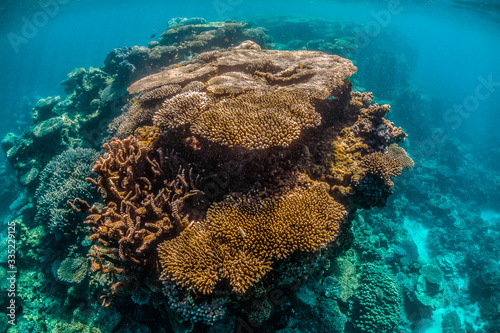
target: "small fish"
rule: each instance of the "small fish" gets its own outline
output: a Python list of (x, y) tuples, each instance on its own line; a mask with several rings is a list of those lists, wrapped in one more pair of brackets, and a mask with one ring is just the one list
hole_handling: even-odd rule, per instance
[(300, 69), (303, 69), (303, 64), (300, 64)]
[(150, 37), (151, 39), (155, 37), (156, 37), (156, 35), (154, 32)]
[(229, 38), (225, 38), (224, 40), (225, 42), (229, 42), (230, 41)]
[(242, 237), (245, 238), (246, 236), (246, 235), (243, 229), (239, 226), (238, 227), (239, 231)]
[(176, 68), (180, 68), (181, 67), (179, 63), (178, 65), (177, 63)]
[(135, 100), (131, 100), (132, 103), (134, 104), (138, 103), (138, 101), (134, 99)]

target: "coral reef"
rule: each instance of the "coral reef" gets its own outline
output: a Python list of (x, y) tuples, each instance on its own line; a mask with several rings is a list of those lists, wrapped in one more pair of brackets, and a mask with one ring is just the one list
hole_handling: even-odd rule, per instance
[[(33, 126), (20, 136), (8, 134), (1, 145), (27, 192), (15, 202), (20, 248), (18, 254), (33, 271), (23, 268), (20, 286), (23, 312), (17, 331), (154, 332), (158, 331), (229, 332), (259, 327), (264, 332), (344, 332), (357, 320), (356, 330), (369, 331), (376, 327), (403, 332), (408, 323), (396, 311), (403, 297), (424, 314), (427, 308), (417, 299), (418, 275), (424, 276), (426, 296), (432, 286), (416, 249), (404, 242), (395, 220), (389, 223), (381, 213), (354, 220), (358, 209), (386, 205), (394, 187), (394, 178), (415, 164), (399, 144), (407, 135), (385, 118), (391, 107), (374, 103), (372, 93), (354, 91), (350, 76), (357, 70), (352, 62), (337, 55), (353, 54), (356, 48), (351, 37), (302, 33), (295, 41), (278, 40), (274, 48), (283, 49), (301, 46), (299, 51), (269, 50), (271, 39), (264, 28), (232, 21), (208, 23), (200, 18), (170, 20), (167, 32), (146, 47), (120, 48), (109, 53), (102, 68), (75, 69), (63, 83), (67, 96), (42, 99), (34, 106)], [(285, 20), (274, 31), (294, 25), (318, 28), (313, 21)], [(356, 25), (328, 26), (337, 33)], [(497, 276), (488, 272), (480, 281), (493, 282)], [(103, 148), (98, 159), (88, 147)], [(95, 188), (102, 199), (98, 202), (90, 189)], [(100, 299), (106, 308), (93, 303)], [(87, 229), (81, 222), (85, 213)], [(46, 298), (36, 297), (38, 289)]]
[[(137, 95), (126, 115), (115, 123), (118, 135), (134, 134), (124, 139), (113, 139), (104, 145), (106, 152), (92, 168), (100, 177), (91, 181), (98, 187), (105, 207), (92, 206), (77, 198), (73, 208), (90, 212), (86, 222), (93, 228), (89, 240), (97, 241), (90, 252), (93, 271), (111, 275), (115, 282), (103, 297), (105, 305), (122, 290), (134, 295), (138, 288), (157, 292), (159, 279), (164, 283), (163, 293), (170, 298), (170, 308), (182, 318), (211, 324), (224, 313), (231, 295), (242, 299), (242, 307), (253, 316), (261, 317), (244, 300), (279, 284), (274, 273), (289, 271), (299, 275), (301, 262), (288, 260), (293, 255), (312, 253), (311, 259), (320, 257), (320, 250), (330, 251), (342, 245), (341, 241), (334, 245), (347, 226), (356, 203), (367, 191), (382, 191), (375, 201), (364, 200), (359, 206), (380, 205), (391, 193), (392, 179), (403, 170), (403, 162), (385, 153), (386, 149), (407, 157), (404, 152), (390, 144), (404, 140), (405, 134), (383, 118), (389, 110), (388, 106), (371, 105), (371, 94), (351, 92), (348, 78), (356, 69), (348, 60), (318, 52), (264, 50), (254, 42), (246, 41), (239, 46), (202, 53), (196, 57), (139, 80), (128, 88), (129, 93)], [(230, 173), (223, 170), (219, 156), (223, 156), (238, 167)], [(369, 190), (359, 184), (368, 179), (372, 184)]]
[(399, 290), (395, 280), (385, 269), (369, 264), (364, 264), (361, 269), (360, 285), (354, 297), (351, 311), (351, 315), (354, 319), (353, 326), (355, 332), (393, 332), (398, 323), (401, 310), (401, 298), (399, 294)]

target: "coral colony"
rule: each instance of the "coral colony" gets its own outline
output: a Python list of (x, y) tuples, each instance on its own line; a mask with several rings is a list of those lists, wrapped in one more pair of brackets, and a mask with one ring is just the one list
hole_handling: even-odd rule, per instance
[[(104, 144), (106, 151), (92, 169), (100, 178), (88, 179), (97, 186), (105, 206), (101, 209), (77, 198), (74, 204), (75, 210), (89, 212), (86, 222), (93, 229), (89, 240), (97, 241), (89, 253), (92, 271), (112, 276), (113, 283), (103, 296), (103, 304), (107, 306), (115, 295), (140, 289), (167, 294), (171, 307), (187, 319), (209, 323), (224, 314), (232, 299), (242, 301), (266, 297), (266, 290), (282, 283), (274, 271), (299, 269), (306, 262), (285, 260), (294, 254), (314, 253), (309, 262), (323, 250), (334, 250), (334, 242), (349, 224), (349, 214), (359, 205), (374, 206), (383, 204), (392, 189), (391, 178), (397, 176), (411, 161), (402, 149), (394, 146), (405, 138), (405, 134), (382, 117), (389, 111), (388, 106), (370, 105), (371, 97), (368, 93), (353, 93), (348, 79), (356, 69), (349, 60), (319, 52), (262, 50), (257, 43), (246, 41), (235, 47), (202, 53), (196, 57), (141, 79), (127, 88), (135, 101), (118, 125), (118, 136), (135, 133), (123, 139), (115, 138)], [(222, 163), (232, 163), (238, 167), (235, 177), (228, 178), (222, 189), (205, 206), (198, 203), (205, 190), (204, 182), (212, 174), (220, 174)], [(194, 299), (188, 312), (172, 300), (172, 294), (179, 300)]]
[[(233, 332), (234, 326), (291, 316), (291, 310), (275, 302), (277, 292), (292, 291), (316, 272), (327, 269), (327, 262), (344, 253), (353, 241), (351, 226), (356, 210), (384, 206), (393, 189), (393, 179), (414, 164), (400, 145), (407, 135), (385, 118), (391, 107), (372, 103), (372, 93), (353, 91), (349, 78), (358, 70), (349, 59), (318, 51), (272, 50), (264, 31), (236, 22), (206, 23), (203, 19), (173, 20), (161, 39), (148, 46), (118, 49), (109, 54), (102, 68), (76, 69), (64, 82), (67, 98), (51, 97), (39, 101), (34, 110), (34, 126), (21, 137), (9, 136), (1, 143), (20, 180), (37, 198), (36, 204), (25, 208), (37, 227), (21, 225), (24, 260), (49, 268), (32, 275), (31, 286), (21, 285), (24, 295), (48, 274), (57, 280), (52, 291), (68, 295), (64, 301), (46, 298), (47, 306), (62, 306), (73, 318), (38, 320), (36, 312), (27, 306), (19, 329), (59, 332), (112, 332), (128, 313), (138, 317), (127, 325), (139, 333), (148, 322), (153, 332), (162, 327), (179, 331)], [(349, 313), (354, 329), (361, 332), (389, 332), (398, 324), (401, 299), (394, 277), (374, 264), (361, 265), (355, 283), (341, 283), (333, 275), (323, 282), (327, 298), (351, 297)], [(438, 288), (440, 276), (430, 264), (418, 296), (428, 301), (429, 290)], [(332, 327), (346, 324), (345, 314), (331, 310)]]

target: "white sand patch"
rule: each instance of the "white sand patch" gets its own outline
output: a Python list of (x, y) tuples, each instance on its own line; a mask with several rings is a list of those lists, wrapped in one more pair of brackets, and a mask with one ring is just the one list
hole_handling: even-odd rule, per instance
[(496, 222), (500, 219), (500, 213), (493, 210), (482, 210), (480, 216), (481, 218), (486, 221), (491, 225)]
[(428, 262), (430, 260), (428, 252), (426, 246), (426, 238), (428, 233), (428, 229), (426, 228), (420, 223), (405, 217), (403, 222), (403, 226), (408, 232), (410, 238), (414, 241), (417, 246), (418, 252), (420, 256)]

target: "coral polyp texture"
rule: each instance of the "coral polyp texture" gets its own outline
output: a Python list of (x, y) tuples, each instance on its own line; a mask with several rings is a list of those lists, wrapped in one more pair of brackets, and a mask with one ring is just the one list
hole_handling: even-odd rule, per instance
[[(255, 42), (247, 41), (235, 48), (204, 53), (181, 66), (177, 66), (141, 79), (130, 86), (128, 90), (131, 94), (144, 93), (140, 98), (141, 104), (153, 100), (154, 92), (176, 86), (184, 87), (193, 82), (202, 82), (204, 87), (203, 91), (181, 93), (164, 101), (149, 123), (164, 129), (187, 125), (193, 134), (217, 143), (233, 147), (243, 147), (253, 149), (277, 146), (287, 146), (297, 139), (305, 129), (316, 127), (321, 124), (321, 115), (316, 111), (317, 105), (323, 103), (331, 95), (339, 95), (346, 84), (346, 79), (354, 73), (355, 68), (350, 61), (337, 56), (319, 52), (301, 51), (285, 51), (263, 50)], [(120, 127), (125, 128), (137, 123), (137, 107), (132, 106), (127, 119)], [(150, 113), (146, 112), (141, 114), (141, 120)], [(148, 124), (145, 120), (140, 123)]]
[(226, 201), (216, 204), (208, 210), (206, 222), (197, 224), (173, 240), (164, 242), (158, 250), (165, 278), (170, 278), (194, 290), (204, 293), (210, 293), (221, 279), (227, 279), (232, 290), (242, 294), (271, 269), (271, 264), (277, 260), (285, 258), (295, 251), (312, 251), (321, 249), (337, 237), (342, 223), (347, 214), (342, 205), (336, 202), (328, 193), (328, 186), (324, 183), (317, 183), (304, 190), (287, 195), (279, 200), (264, 201), (254, 200), (235, 203)]
[(95, 242), (89, 253), (92, 271), (108, 276), (113, 282), (103, 297), (107, 306), (116, 295), (131, 295), (137, 304), (137, 295), (162, 294), (171, 310), (185, 320), (211, 324), (232, 309), (256, 309), (250, 305), (253, 299), (264, 305), (266, 295), (273, 287), (292, 283), (294, 279), (312, 272), (321, 258), (342, 248), (356, 209), (383, 205), (393, 186), (392, 179), (411, 166), (411, 160), (397, 144), (405, 139), (406, 134), (384, 118), (390, 107), (371, 103), (372, 94), (352, 91), (349, 78), (356, 70), (350, 60), (316, 51), (285, 51), (265, 50), (253, 41), (245, 41), (239, 46), (205, 52), (139, 80), (129, 86), (130, 101), (127, 112), (114, 121), (116, 137), (104, 144), (105, 152), (93, 167), (98, 179), (89, 179), (98, 189), (104, 204), (91, 205), (77, 198), (72, 204), (75, 209), (89, 212), (86, 222), (92, 229), (90, 240)]

